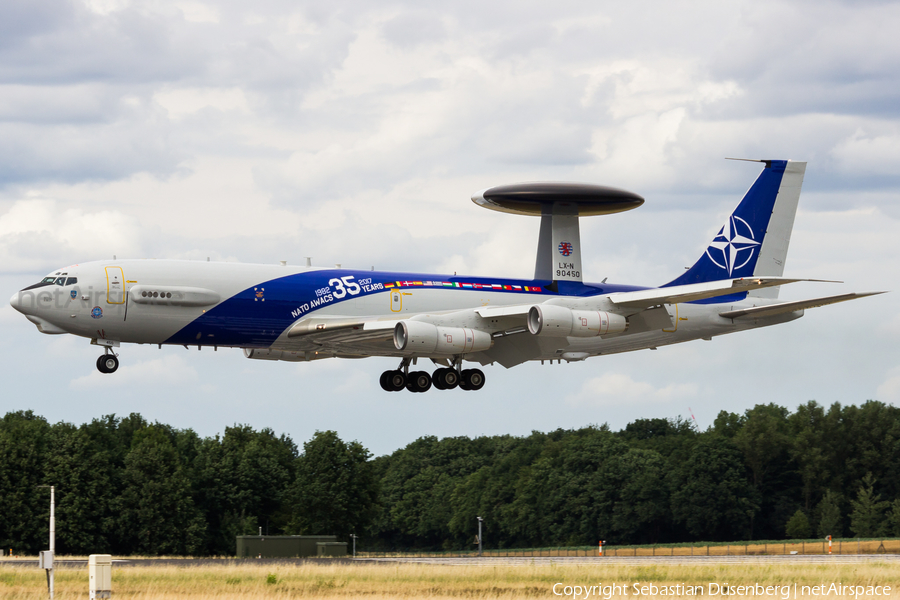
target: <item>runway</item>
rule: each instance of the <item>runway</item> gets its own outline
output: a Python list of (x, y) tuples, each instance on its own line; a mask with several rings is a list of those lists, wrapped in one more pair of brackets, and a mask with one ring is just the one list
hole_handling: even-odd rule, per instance
[[(135, 558), (113, 559), (113, 566), (117, 568), (126, 567), (136, 568), (165, 566), (184, 567), (234, 566), (255, 564), (290, 565), (381, 564), (385, 566), (398, 563), (455, 566), (596, 566), (601, 568), (611, 566), (641, 566), (770, 565), (822, 565), (887, 563), (900, 566), (900, 554), (844, 554), (840, 555), (761, 555), (739, 556), (705, 556), (583, 557), (411, 557), (273, 558)], [(87, 568), (87, 559), (56, 559), (55, 564), (56, 568), (73, 569)], [(20, 559), (0, 559), (0, 569), (4, 566), (38, 567), (37, 559)]]
[[(354, 563), (354, 559), (341, 557), (325, 559), (311, 558), (166, 558), (113, 558), (112, 563), (113, 568), (128, 567), (162, 567), (169, 566), (189, 568), (219, 566), (262, 565), (291, 565), (314, 564), (329, 565), (340, 564), (345, 565)], [(87, 568), (88, 559), (81, 559), (57, 558), (54, 562), (55, 568), (72, 569)], [(0, 559), (0, 568), (7, 566), (32, 567), (37, 568), (38, 562), (37, 557), (29, 559)]]
[(900, 566), (900, 555), (895, 554), (849, 555), (838, 555), (703, 556), (598, 557), (484, 557), (430, 558), (408, 557), (359, 558), (355, 561), (397, 563), (409, 563), (454, 566), (562, 566), (566, 565), (579, 566), (664, 566), (745, 565), (772, 565), (799, 564), (820, 565), (881, 563), (888, 563)]

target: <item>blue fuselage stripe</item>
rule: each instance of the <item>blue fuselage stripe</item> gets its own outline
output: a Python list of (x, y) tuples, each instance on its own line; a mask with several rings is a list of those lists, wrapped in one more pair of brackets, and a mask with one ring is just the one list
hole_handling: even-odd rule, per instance
[[(252, 347), (269, 347), (289, 327), (300, 318), (322, 308), (375, 294), (385, 293), (395, 289), (408, 290), (442, 289), (456, 292), (487, 291), (518, 296), (511, 304), (528, 302), (529, 296), (537, 301), (542, 296), (591, 296), (644, 289), (645, 287), (607, 284), (585, 284), (568, 282), (558, 287), (558, 291), (551, 291), (549, 281), (522, 280), (401, 273), (341, 270), (322, 270), (295, 274), (262, 282), (235, 295), (209, 310), (166, 340), (167, 344), (212, 345)], [(345, 288), (343, 296), (338, 297), (342, 290), (332, 282), (348, 277), (361, 288), (352, 296)]]

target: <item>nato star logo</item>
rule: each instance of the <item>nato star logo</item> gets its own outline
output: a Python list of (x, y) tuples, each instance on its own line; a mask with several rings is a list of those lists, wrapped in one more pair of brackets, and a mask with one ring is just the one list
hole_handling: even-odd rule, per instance
[(742, 268), (751, 260), (754, 250), (761, 243), (754, 240), (752, 229), (746, 221), (738, 217), (732, 215), (719, 232), (707, 249), (706, 254), (715, 265), (728, 271), (730, 277), (734, 270)]

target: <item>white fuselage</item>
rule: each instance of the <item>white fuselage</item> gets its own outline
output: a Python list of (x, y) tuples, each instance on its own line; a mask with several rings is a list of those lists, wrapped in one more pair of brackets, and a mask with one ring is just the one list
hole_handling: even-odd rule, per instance
[[(722, 298), (714, 303), (682, 303), (667, 307), (672, 323), (670, 327), (592, 337), (537, 337), (519, 327), (521, 320), (481, 317), (472, 309), (541, 303), (583, 306), (606, 310), (606, 295), (642, 288), (608, 284), (584, 284), (577, 295), (556, 293), (545, 281), (416, 274), (237, 263), (160, 260), (95, 261), (71, 266), (48, 275), (54, 282), (21, 290), (10, 303), (46, 333), (69, 333), (105, 343), (171, 344), (262, 349), (291, 353), (289, 360), (308, 360), (333, 356), (409, 356), (381, 339), (355, 346), (347, 341), (348, 350), (303, 336), (289, 337), (288, 332), (300, 322), (319, 319), (379, 321), (424, 320), (436, 325), (473, 328), (490, 333), (509, 345), (529, 344), (537, 348), (526, 360), (580, 360), (592, 356), (651, 348), (788, 321), (802, 316), (802, 310), (765, 319), (735, 321), (719, 316), (721, 312), (768, 303), (761, 298)], [(495, 359), (490, 352), (468, 354), (464, 359), (489, 364)]]

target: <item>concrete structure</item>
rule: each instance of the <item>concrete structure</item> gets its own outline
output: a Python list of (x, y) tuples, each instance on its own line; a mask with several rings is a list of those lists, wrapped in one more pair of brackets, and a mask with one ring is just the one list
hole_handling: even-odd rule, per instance
[[(269, 558), (313, 557), (318, 555), (317, 544), (321, 542), (336, 542), (336, 535), (323, 535), (321, 536), (237, 536), (236, 556), (240, 558), (258, 557)], [(346, 542), (343, 548), (346, 555)]]
[(316, 544), (317, 552), (316, 556), (323, 557), (345, 557), (347, 554), (347, 542), (319, 542)]

